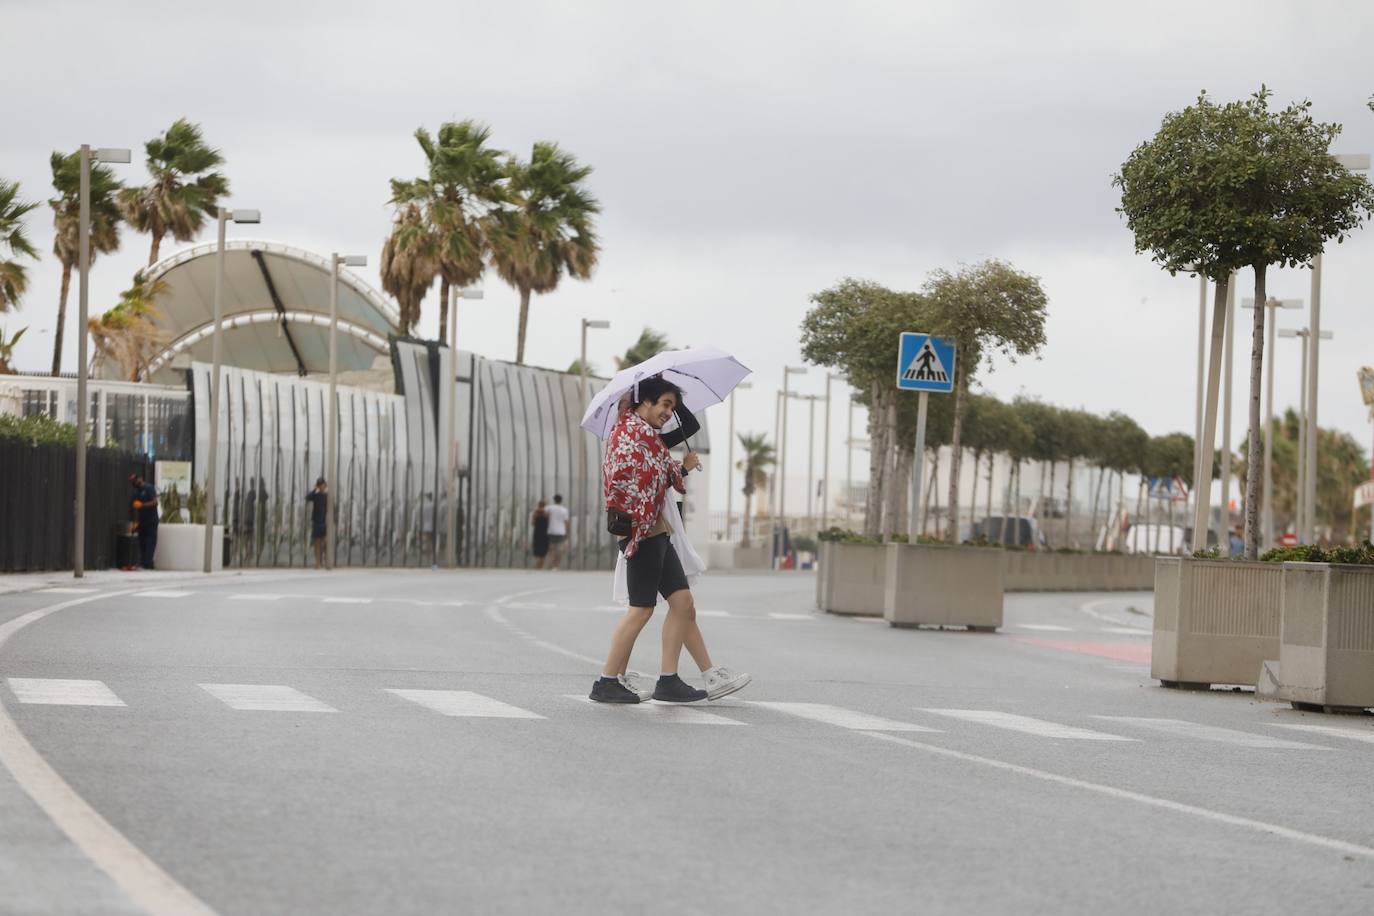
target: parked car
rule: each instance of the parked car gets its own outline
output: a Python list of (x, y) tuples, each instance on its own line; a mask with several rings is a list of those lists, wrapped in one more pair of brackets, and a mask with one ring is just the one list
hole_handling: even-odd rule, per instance
[(1031, 550), (1049, 550), (1050, 545), (1036, 518), (1028, 516), (989, 516), (974, 524), (972, 531), (973, 539), (984, 538), (992, 542), (1022, 547)]
[[(1195, 551), (1192, 545), (1192, 527), (1162, 525), (1156, 524), (1134, 524), (1129, 527), (1122, 540), (1121, 550), (1128, 553), (1149, 553), (1189, 555)], [(1207, 537), (1209, 549), (1216, 547), (1218, 542), (1215, 531), (1209, 530)]]

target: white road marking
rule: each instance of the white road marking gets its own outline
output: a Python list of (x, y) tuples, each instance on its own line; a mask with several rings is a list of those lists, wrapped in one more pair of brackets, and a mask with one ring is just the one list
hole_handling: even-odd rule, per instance
[(1014, 624), (1013, 626), (1017, 629), (1054, 632), (1074, 632), (1073, 628), (1059, 625), (1045, 624)]
[(810, 620), (814, 619), (812, 614), (783, 613), (775, 612), (771, 612), (767, 615), (772, 619), (783, 620)]
[(387, 689), (389, 693), (447, 716), (460, 717), (540, 719), (546, 718), (530, 711), (469, 691), (414, 689)]
[(992, 710), (974, 709), (947, 709), (923, 708), (924, 712), (1045, 738), (1106, 741), (1135, 741), (1136, 739), (1065, 725), (1049, 721)]
[(1093, 718), (1146, 728), (1170, 734), (1250, 748), (1317, 750), (1329, 750), (1321, 746), (1292, 741), (1180, 720), (1163, 718), (1108, 716), (1097, 715)]
[(194, 592), (186, 591), (162, 590), (151, 590), (136, 593), (135, 597), (162, 598), (182, 598), (191, 596)]
[(638, 715), (660, 721), (682, 724), (721, 725), (747, 725), (747, 723), (721, 715), (683, 704), (651, 702), (643, 702), (636, 704), (608, 704), (596, 703), (586, 696), (580, 695), (564, 695), (568, 699), (599, 707), (622, 706), (637, 710)]
[(41, 593), (50, 594), (69, 594), (73, 595), (88, 594), (94, 593), (98, 590), (94, 588), (72, 587), (50, 587), (39, 590)]
[(720, 618), (733, 616), (731, 612), (726, 610), (704, 610), (698, 609), (696, 613), (699, 616), (703, 617)]
[(374, 600), (369, 597), (347, 597), (339, 596), (337, 597), (327, 597), (323, 599), (325, 603), (352, 604), (369, 604)]
[(826, 704), (754, 701), (748, 701), (753, 705), (824, 724), (852, 730), (926, 732), (938, 732), (939, 730), (920, 725), (892, 720)]
[(237, 710), (295, 712), (337, 712), (338, 710), (321, 701), (288, 686), (277, 685), (229, 684), (198, 684), (201, 688), (231, 708)]
[(979, 756), (876, 731), (864, 732), (873, 738), (954, 760), (986, 766), (1048, 782), (1092, 792), (1157, 808), (1198, 817), (1211, 821), (1276, 836), (1345, 854), (1374, 860), (1374, 848), (1217, 811), (1099, 783), (1090, 782), (1000, 760)]
[(591, 657), (538, 638), (509, 621), (501, 612), (498, 606), (490, 605), (485, 608), (486, 615), (516, 636), (544, 649), (576, 660), (590, 665), (599, 666), (603, 665), (603, 660)]
[(442, 602), (442, 606), (459, 607), (468, 606), (471, 602), (456, 600)]
[(1152, 636), (1152, 631), (1136, 627), (1102, 627), (1099, 631), (1105, 633), (1139, 636)]
[(859, 622), (868, 623), (885, 623), (887, 622), (885, 618), (881, 616), (855, 615), (849, 615), (849, 619)]
[[(78, 794), (35, 750), (0, 702), (0, 760), (21, 787), (47, 815), (62, 833), (115, 882), (134, 903), (154, 916), (214, 916), (214, 912), (180, 884), (113, 827)], [(41, 608), (15, 618), (0, 626), (0, 648), (19, 630), (57, 611), (92, 601), (129, 595), (127, 590), (96, 594)]]
[(127, 706), (102, 681), (93, 680), (34, 678), (10, 677), (8, 682), (19, 702), (27, 704), (122, 707)]
[(1270, 723), (1275, 727), (1304, 731), (1315, 734), (1341, 738), (1370, 743), (1374, 743), (1374, 730), (1370, 730), (1322, 725), (1304, 724)]
[(227, 600), (248, 601), (256, 601), (269, 602), (279, 600), (285, 596), (279, 594), (235, 594), (227, 596)]

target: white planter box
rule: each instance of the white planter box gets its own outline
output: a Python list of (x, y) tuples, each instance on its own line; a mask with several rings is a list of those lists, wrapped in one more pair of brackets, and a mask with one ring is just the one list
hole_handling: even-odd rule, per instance
[[(161, 523), (158, 530), (158, 541), (153, 565), (159, 570), (173, 570), (194, 571), (203, 569), (204, 559), (204, 526), (199, 524)], [(215, 525), (214, 532), (215, 547), (212, 551), (212, 570), (219, 571), (222, 567), (224, 530), (222, 525)]]
[(1280, 614), (1283, 568), (1279, 564), (1166, 557), (1155, 559), (1154, 622), (1152, 648), (1151, 675), (1167, 687), (1205, 689), (1214, 684), (1256, 686), (1264, 661), (1279, 658)]
[(997, 548), (925, 545), (889, 544), (883, 617), (894, 627), (939, 626), (963, 626), (976, 631), (993, 631), (1003, 624), (1004, 551)]
[(834, 542), (821, 542), (819, 567), (817, 573), (817, 606), (820, 610), (837, 614), (857, 616), (883, 616), (886, 600), (888, 546)]
[(1300, 708), (1355, 709), (1374, 707), (1374, 567), (1291, 562), (1283, 564), (1282, 589), (1282, 632), (1279, 653), (1279, 697)]
[(1155, 572), (1153, 557), (1142, 555), (1112, 554), (1064, 554), (1041, 551), (1025, 551), (1003, 550), (1005, 573), (1005, 591), (1103, 591), (1134, 590), (1147, 591), (1153, 588)]
[(711, 569), (769, 569), (771, 565), (770, 545), (756, 543), (746, 548), (733, 543), (711, 542), (708, 546), (708, 562)]

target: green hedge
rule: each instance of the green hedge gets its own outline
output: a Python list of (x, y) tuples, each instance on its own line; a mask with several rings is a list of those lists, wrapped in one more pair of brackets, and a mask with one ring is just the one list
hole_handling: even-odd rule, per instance
[(74, 445), (76, 440), (76, 427), (72, 424), (61, 423), (44, 415), (21, 417), (9, 415), (0, 415), (0, 438), (15, 439), (40, 444)]

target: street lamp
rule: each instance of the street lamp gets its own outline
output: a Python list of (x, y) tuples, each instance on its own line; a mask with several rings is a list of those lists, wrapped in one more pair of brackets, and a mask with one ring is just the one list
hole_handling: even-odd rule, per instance
[[(1310, 419), (1307, 414), (1309, 399), (1309, 381), (1310, 353), (1312, 349), (1310, 328), (1296, 329), (1281, 329), (1276, 332), (1278, 337), (1289, 339), (1295, 338), (1301, 340), (1300, 394), (1298, 416), (1299, 424), (1299, 437), (1297, 453), (1295, 519), (1296, 532), (1300, 542), (1306, 543), (1311, 539), (1307, 523), (1308, 514), (1307, 507), (1308, 494), (1306, 486), (1310, 465), (1308, 461), (1307, 445), (1311, 436)], [(1320, 335), (1326, 339), (1331, 339), (1333, 333), (1326, 331)]]
[[(1320, 340), (1326, 339), (1321, 330), (1320, 310), (1322, 255), (1320, 251), (1313, 259), (1312, 268), (1310, 314), (1309, 328), (1312, 335), (1309, 344), (1311, 355), (1307, 371), (1307, 408), (1305, 412), (1309, 434), (1305, 447), (1306, 467), (1310, 470), (1317, 467), (1317, 448), (1319, 425), (1318, 401), (1319, 351)], [(1316, 474), (1311, 472), (1305, 482), (1304, 499), (1305, 515), (1302, 519), (1302, 530), (1310, 537), (1315, 530)], [(1368, 171), (1371, 166), (1371, 156), (1367, 154), (1345, 154), (1332, 157), (1349, 171)]]
[(742, 382), (735, 386), (730, 395), (729, 418), (729, 430), (727, 442), (727, 462), (726, 481), (727, 495), (725, 540), (727, 544), (731, 543), (732, 535), (732, 508), (734, 463), (733, 458), (735, 418), (735, 391), (752, 388), (752, 383)]
[(484, 290), (479, 287), (459, 288), (451, 287), (449, 315), (450, 327), (450, 367), (448, 385), (449, 392), (448, 427), (448, 463), (445, 493), (447, 504), (446, 535), (446, 564), (451, 568), (457, 568), (456, 530), (457, 526), (456, 491), (457, 461), (456, 446), (457, 351), (457, 308), (459, 299), (480, 300), (484, 298)]
[(325, 553), (325, 565), (328, 570), (334, 567), (336, 544), (336, 500), (338, 495), (337, 448), (338, 409), (336, 392), (337, 384), (337, 338), (339, 266), (366, 267), (366, 256), (331, 253), (330, 302), (328, 425), (327, 431), (325, 468), (328, 479), (334, 481), (335, 491), (326, 498), (327, 518)]
[[(1279, 299), (1270, 296), (1266, 301), (1268, 334), (1266, 368), (1266, 414), (1264, 432), (1264, 459), (1262, 509), (1263, 525), (1262, 544), (1266, 550), (1273, 546), (1274, 519), (1273, 514), (1273, 484), (1272, 463), (1273, 441), (1273, 388), (1275, 353), (1276, 313), (1278, 309), (1301, 309), (1303, 302), (1299, 299)], [(1242, 299), (1242, 308), (1255, 308), (1253, 296)]]
[[(611, 326), (609, 320), (592, 320), (584, 318), (581, 321), (581, 344), (579, 365), (582, 396), (582, 404), (584, 413), (590, 399), (588, 384), (587, 357), (587, 330), (592, 329), (607, 329)], [(579, 518), (585, 520), (587, 509), (587, 487), (586, 442), (579, 438), (576, 445), (579, 457), (578, 512)], [(585, 560), (582, 541), (586, 526), (580, 525), (575, 543), (579, 550), (579, 555)]]
[(844, 376), (833, 373), (826, 373), (826, 379), (823, 442), (824, 451), (823, 460), (823, 488), (824, 496), (821, 503), (821, 514), (820, 529), (825, 530), (828, 519), (828, 505), (830, 497), (830, 476), (829, 471), (831, 446), (830, 431), (831, 396), (831, 383), (835, 380), (843, 380)]
[(814, 520), (814, 500), (815, 496), (814, 465), (814, 418), (816, 401), (824, 399), (819, 395), (796, 395), (797, 399), (809, 402), (808, 437), (808, 466), (807, 517), (808, 524), (812, 524)]
[(781, 407), (781, 427), (779, 435), (780, 456), (778, 513), (779, 519), (785, 523), (786, 511), (785, 497), (786, 487), (787, 428), (788, 401), (790, 396), (790, 376), (795, 375), (802, 375), (807, 373), (807, 367), (790, 367), (784, 366), (784, 380)]
[(214, 327), (212, 341), (212, 363), (211, 396), (208, 419), (208, 463), (206, 475), (206, 516), (204, 534), (203, 572), (208, 573), (212, 571), (214, 521), (216, 505), (216, 483), (222, 352), (222, 323), (226, 224), (231, 220), (237, 224), (256, 224), (260, 222), (260, 211), (256, 210), (219, 208), (217, 222), (217, 246), (215, 280), (213, 299)]
[(121, 148), (98, 148), (94, 150), (87, 144), (82, 144), (79, 153), (80, 170), (79, 183), (79, 311), (76, 444), (74, 541), (74, 578), (84, 578), (87, 426), (89, 412), (88, 395), (88, 358), (89, 340), (87, 327), (89, 306), (88, 281), (90, 262), (90, 174), (92, 162), (128, 164), (131, 160), (130, 150)]

